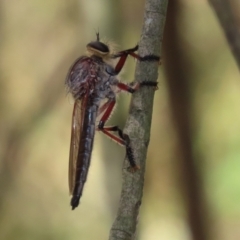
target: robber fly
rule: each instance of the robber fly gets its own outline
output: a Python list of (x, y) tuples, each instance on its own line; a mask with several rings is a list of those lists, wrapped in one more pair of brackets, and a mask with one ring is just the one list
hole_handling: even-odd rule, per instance
[[(152, 86), (156, 87), (156, 82), (145, 82), (131, 86), (120, 82), (116, 77), (123, 67), (128, 55), (129, 55), (141, 61), (159, 61), (159, 57), (152, 55), (141, 57), (134, 52), (138, 50), (138, 46), (115, 54), (111, 53), (110, 49), (108, 45), (100, 41), (99, 36), (97, 32), (97, 40), (89, 43), (86, 46), (89, 56), (82, 56), (77, 59), (69, 70), (66, 80), (67, 87), (73, 96), (75, 101), (73, 111), (70, 149), (69, 166), (69, 187), (72, 197), (71, 202), (72, 210), (78, 206), (79, 202), (87, 176), (90, 163), (95, 131), (96, 130), (100, 131), (126, 148), (126, 154), (130, 164), (132, 172), (140, 168), (135, 162), (128, 135), (124, 134), (117, 126), (107, 127), (105, 124), (111, 114), (116, 102), (116, 93), (122, 90), (131, 93), (135, 92), (141, 85)], [(109, 63), (109, 60), (119, 58), (119, 60), (115, 67)], [(99, 115), (100, 119), (96, 127), (96, 120)], [(115, 131), (118, 135), (114, 134)]]

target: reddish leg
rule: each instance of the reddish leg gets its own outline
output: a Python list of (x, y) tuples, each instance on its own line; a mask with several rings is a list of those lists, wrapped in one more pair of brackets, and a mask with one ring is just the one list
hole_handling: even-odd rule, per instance
[(98, 116), (102, 114), (107, 108), (109, 103), (109, 101), (105, 102), (99, 109), (98, 112)]
[[(98, 130), (103, 132), (106, 135), (121, 145), (126, 147), (126, 151), (127, 157), (131, 166), (131, 169), (130, 169), (132, 172), (140, 168), (137, 166), (134, 160), (134, 158), (132, 150), (130, 146), (130, 140), (128, 136), (129, 135), (123, 134), (123, 133), (121, 129), (120, 130), (118, 126), (108, 127), (104, 127), (104, 126), (110, 115), (113, 109), (115, 104), (115, 100), (111, 100), (109, 101), (103, 105), (106, 110), (105, 111), (102, 117), (99, 122), (98, 126)], [(118, 132), (119, 137), (112, 133), (113, 132)]]
[(119, 82), (117, 85), (119, 89), (120, 89), (127, 92), (132, 93), (139, 89), (140, 84), (138, 83), (137, 83), (132, 87), (129, 86), (129, 85)]
[(120, 57), (120, 58), (115, 68), (116, 75), (119, 74), (119, 73), (122, 69), (129, 54), (136, 58), (138, 58), (135, 56), (139, 56), (133, 52), (137, 51), (138, 47), (137, 45), (135, 48), (130, 49), (123, 51), (120, 52), (113, 57)]
[[(98, 115), (101, 115), (101, 113), (105, 112), (102, 118), (100, 119), (103, 120), (105, 122), (107, 121), (115, 105), (115, 100), (110, 100), (106, 102), (99, 108)], [(140, 84), (138, 83), (137, 83), (132, 87), (126, 84), (119, 82), (117, 85), (118, 88), (124, 91), (131, 93), (135, 92), (138, 88), (139, 89)]]
[[(131, 166), (131, 171), (135, 171), (135, 170), (139, 169), (134, 160), (134, 158), (132, 150), (130, 146), (130, 140), (128, 135), (124, 134), (123, 134), (122, 130), (117, 127), (119, 126), (109, 127), (104, 127), (105, 124), (112, 112), (115, 105), (115, 98), (114, 100), (110, 100), (104, 104), (103, 105), (99, 110), (98, 114), (104, 113), (99, 122), (98, 126), (98, 130), (103, 132), (106, 135), (117, 142), (121, 145), (124, 145), (126, 148), (126, 152), (129, 162)], [(143, 61), (147, 60), (150, 61), (154, 60), (155, 61), (159, 61), (159, 57), (151, 55), (150, 56), (142, 57), (134, 53), (138, 48), (138, 46), (134, 47), (136, 48), (129, 49), (118, 53), (118, 54), (114, 55), (115, 58), (120, 57), (120, 58), (113, 72), (109, 71), (110, 76), (111, 75), (116, 75), (120, 72), (124, 65), (128, 55), (130, 55), (139, 60)], [(117, 85), (119, 89), (132, 93), (136, 91), (139, 87), (144, 85), (147, 86), (152, 86), (157, 87), (157, 82), (150, 82), (144, 81), (141, 83), (136, 83), (135, 86), (131, 87), (129, 85), (122, 83), (118, 83)], [(119, 137), (118, 137), (110, 132), (118, 132)]]
[[(126, 154), (131, 167), (128, 169), (132, 172), (134, 172), (139, 169), (141, 168), (136, 164), (136, 163), (134, 159), (133, 153), (132, 149), (130, 145), (130, 139), (128, 135), (127, 134), (123, 134), (122, 130), (117, 126), (113, 126), (111, 127), (104, 127), (102, 131), (102, 132), (113, 140), (120, 144), (121, 145), (126, 147)], [(112, 131), (114, 132), (118, 132), (119, 137), (118, 137), (110, 132)]]
[[(101, 123), (101, 121), (106, 122), (108, 119), (115, 105), (115, 100), (110, 100), (106, 102), (100, 107), (100, 108), (98, 112), (98, 116), (99, 115), (104, 112), (104, 115), (102, 117), (99, 124)], [(126, 84), (119, 82), (117, 85), (118, 88), (122, 90), (127, 92), (132, 93), (139, 89), (140, 84), (138, 83), (137, 83), (132, 87)]]
[(122, 83), (118, 83), (118, 88), (124, 91), (126, 91), (130, 93), (134, 93), (137, 90), (142, 86), (145, 86), (154, 87), (156, 91), (158, 89), (157, 85), (158, 83), (156, 82), (144, 81), (140, 83), (137, 83), (132, 87), (126, 84)]
[[(106, 122), (110, 116), (116, 103), (115, 98), (114, 100), (110, 100), (103, 105), (102, 107), (104, 107), (106, 109), (104, 113), (99, 122), (98, 126), (98, 130), (101, 130), (102, 131)], [(100, 109), (101, 111), (101, 108)]]
[(140, 61), (160, 61), (160, 57), (154, 55), (150, 55), (142, 57), (135, 53), (134, 52), (138, 50), (138, 44), (136, 47), (123, 51), (120, 52), (114, 55), (113, 57), (116, 58), (120, 57), (120, 58), (115, 68), (115, 72), (116, 76), (122, 69), (128, 56), (129, 55), (130, 55), (136, 59), (138, 59)]

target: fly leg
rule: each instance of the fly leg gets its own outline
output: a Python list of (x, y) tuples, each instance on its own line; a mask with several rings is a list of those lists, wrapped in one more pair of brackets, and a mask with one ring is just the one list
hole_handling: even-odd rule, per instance
[[(119, 82), (117, 85), (118, 88), (124, 91), (131, 93), (133, 93), (141, 87), (144, 86), (150, 87), (154, 87), (156, 91), (158, 88), (158, 82), (148, 81), (143, 81), (140, 83), (136, 83), (132, 86), (130, 86), (126, 84)], [(132, 84), (134, 83), (130, 83), (130, 85)]]
[(136, 47), (122, 51), (114, 55), (113, 54), (113, 58), (120, 58), (116, 66), (115, 67), (114, 73), (110, 73), (113, 75), (117, 75), (122, 69), (128, 56), (129, 55), (130, 55), (136, 59), (140, 61), (160, 61), (160, 57), (155, 55), (149, 55), (142, 57), (135, 53), (138, 49), (138, 44)]
[[(133, 172), (140, 168), (135, 162), (133, 152), (131, 147), (131, 143), (130, 139), (128, 135), (123, 133), (123, 132), (118, 126), (104, 127), (105, 124), (109, 118), (113, 110), (116, 103), (116, 99), (109, 99), (107, 102), (100, 107), (98, 114), (100, 114), (104, 113), (99, 122), (98, 126), (98, 130), (102, 132), (113, 140), (115, 141), (126, 148), (126, 154), (131, 167), (130, 166), (130, 171)], [(119, 82), (117, 85), (118, 88), (122, 90), (130, 93), (134, 93), (137, 90), (142, 86), (150, 86), (157, 87), (157, 82), (150, 82), (144, 81), (141, 83), (137, 83), (132, 87), (126, 84)], [(117, 136), (111, 132), (117, 132), (119, 136)]]
[[(128, 135), (127, 134), (123, 134), (123, 131), (117, 126), (113, 126), (109, 127), (103, 127), (102, 132), (109, 137), (114, 140), (118, 143), (126, 148), (126, 152), (127, 158), (130, 164), (130, 167), (129, 169), (132, 173), (141, 168), (135, 163), (134, 157), (132, 149), (130, 145), (130, 139)], [(113, 132), (117, 132), (119, 136), (119, 137), (112, 133)]]
[[(103, 107), (105, 110), (105, 111), (98, 125), (98, 130), (102, 132), (113, 140), (120, 144), (120, 145), (125, 146), (126, 150), (126, 154), (131, 167), (130, 166), (130, 171), (134, 172), (135, 171), (138, 169), (139, 169), (139, 167), (135, 162), (132, 149), (130, 145), (130, 139), (128, 135), (127, 134), (123, 134), (122, 130), (117, 126), (105, 127), (104, 126), (110, 115), (114, 107), (116, 102), (115, 99), (112, 99), (107, 102), (107, 103), (103, 105)], [(117, 132), (119, 136), (117, 136), (111, 132)]]

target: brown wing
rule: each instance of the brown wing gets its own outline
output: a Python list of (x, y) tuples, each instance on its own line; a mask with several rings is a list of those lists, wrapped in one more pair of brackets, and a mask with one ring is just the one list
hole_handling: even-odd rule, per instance
[(69, 168), (69, 190), (71, 195), (72, 195), (74, 188), (75, 184), (76, 168), (77, 159), (78, 155), (79, 145), (82, 129), (83, 122), (82, 113), (83, 115), (82, 111), (84, 111), (82, 108), (82, 101), (81, 101), (78, 99), (76, 99), (74, 105), (72, 119), (71, 142), (70, 145)]

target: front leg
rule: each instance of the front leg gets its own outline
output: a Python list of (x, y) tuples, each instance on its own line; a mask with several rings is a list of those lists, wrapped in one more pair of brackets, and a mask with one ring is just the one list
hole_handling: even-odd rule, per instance
[(136, 59), (140, 61), (160, 61), (160, 57), (155, 55), (150, 55), (144, 56), (142, 57), (135, 53), (138, 49), (138, 44), (136, 47), (119, 52), (117, 54), (113, 55), (113, 58), (120, 58), (115, 68), (113, 73), (109, 73), (112, 75), (118, 75), (119, 73), (122, 69), (128, 56), (129, 55), (130, 55)]

